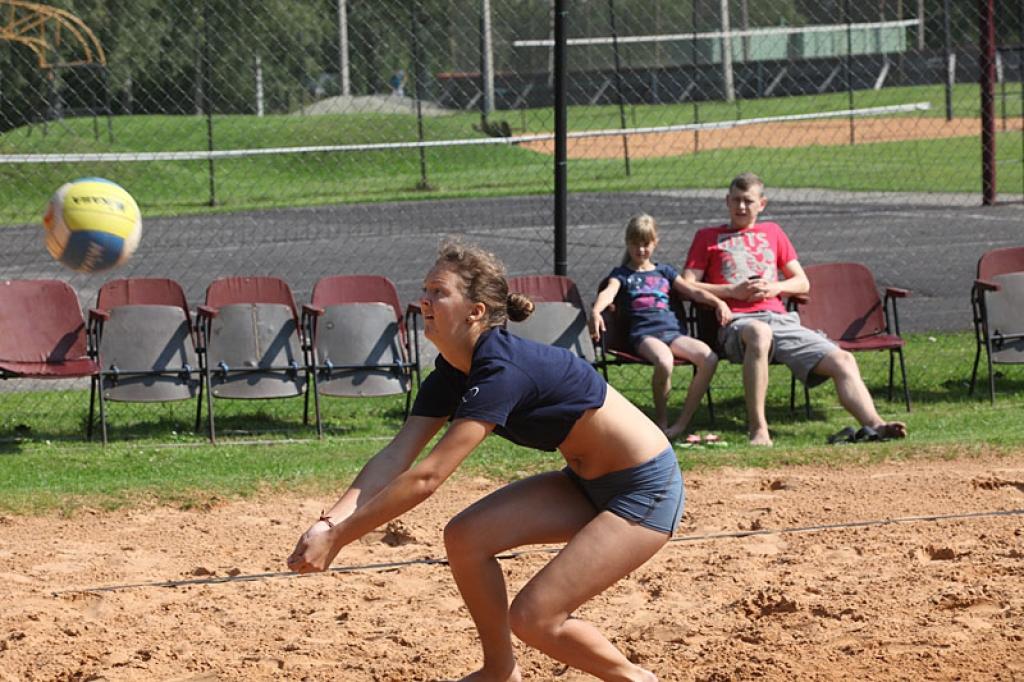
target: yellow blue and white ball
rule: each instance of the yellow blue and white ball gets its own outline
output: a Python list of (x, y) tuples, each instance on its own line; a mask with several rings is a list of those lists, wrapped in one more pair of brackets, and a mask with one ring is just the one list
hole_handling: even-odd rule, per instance
[(43, 220), (46, 246), (52, 257), (73, 270), (84, 272), (98, 272), (122, 264), (132, 256), (141, 238), (141, 215), (136, 201), (122, 186), (104, 178), (88, 177), (63, 184), (52, 196)]

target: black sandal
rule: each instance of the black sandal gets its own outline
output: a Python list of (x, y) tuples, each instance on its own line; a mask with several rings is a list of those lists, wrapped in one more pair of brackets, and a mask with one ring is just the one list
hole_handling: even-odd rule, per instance
[(850, 443), (855, 442), (856, 438), (858, 432), (852, 427), (847, 426), (827, 438), (826, 443), (830, 445)]

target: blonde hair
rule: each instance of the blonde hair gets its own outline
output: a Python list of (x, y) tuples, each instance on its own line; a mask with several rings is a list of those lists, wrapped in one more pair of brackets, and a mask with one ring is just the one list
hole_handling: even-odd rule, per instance
[(475, 245), (466, 244), (457, 239), (446, 239), (440, 244), (436, 266), (445, 268), (459, 277), (463, 295), (474, 303), (482, 303), (487, 311), (486, 326), (490, 328), (502, 326), (509, 320), (518, 322), (526, 319), (534, 311), (534, 304), (528, 296), (520, 293), (509, 294), (505, 266), (497, 256)]
[[(655, 219), (648, 214), (643, 213), (632, 216), (626, 225), (625, 236), (625, 242), (627, 246), (636, 244), (639, 245), (652, 243), (658, 240), (657, 224)], [(622, 264), (627, 265), (630, 261), (630, 257), (628, 247), (623, 258)]]

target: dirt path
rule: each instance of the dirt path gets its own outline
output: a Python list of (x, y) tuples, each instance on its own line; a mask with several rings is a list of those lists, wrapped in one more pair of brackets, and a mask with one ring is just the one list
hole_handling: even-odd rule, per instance
[[(700, 131), (698, 137), (691, 131), (629, 135), (629, 153), (632, 158), (651, 158), (692, 154), (699, 144), (699, 151), (736, 148), (787, 148), (791, 147), (849, 145), (851, 140), (849, 120), (836, 118), (786, 123), (767, 123), (744, 125), (728, 128)], [(949, 122), (943, 118), (881, 117), (877, 118), (856, 118), (854, 124), (854, 142), (861, 144), (866, 143), (969, 136), (980, 137), (980, 120), (975, 118), (955, 118)], [(621, 136), (573, 138), (567, 141), (567, 156), (574, 159), (598, 159), (617, 158), (623, 156), (623, 141)], [(552, 155), (554, 141), (524, 143), (525, 148)], [(1020, 117), (1006, 121), (1008, 130), (1021, 130), (1022, 122)], [(1004, 131), (1003, 122), (1001, 118), (997, 123), (997, 131)]]
[[(628, 655), (657, 671), (662, 680), (925, 680), (1024, 680), (1024, 516), (1006, 514), (689, 541), (689, 536), (915, 516), (1024, 509), (1024, 453), (1010, 457), (908, 462), (847, 469), (797, 467), (778, 470), (727, 470), (688, 476), (688, 508), (680, 536), (645, 566), (584, 607), (578, 614), (599, 624)], [(279, 573), (297, 535), (329, 500), (292, 497), (222, 503), (206, 510), (144, 509), (115, 513), (85, 511), (68, 518), (0, 517), (0, 680), (448, 680), (472, 670), (479, 659), (472, 626), (446, 567), (419, 560), (442, 556), (441, 531), (447, 517), (495, 486), (485, 479), (450, 480), (435, 497), (391, 527), (342, 552), (337, 566), (408, 562), (389, 570), (241, 580), (245, 576)], [(589, 680), (529, 649), (519, 648), (526, 680)], [(539, 551), (502, 562), (512, 589), (516, 589), (551, 556)], [(167, 580), (194, 581), (180, 586), (98, 591), (99, 586)]]

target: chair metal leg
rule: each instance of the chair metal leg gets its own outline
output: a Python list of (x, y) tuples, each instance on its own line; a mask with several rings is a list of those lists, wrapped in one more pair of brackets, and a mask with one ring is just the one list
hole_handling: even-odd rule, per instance
[[(894, 378), (894, 355), (896, 351), (890, 349), (889, 366), (888, 389), (888, 401), (892, 402), (893, 398)], [(902, 353), (900, 349), (901, 364), (902, 362)]]
[(791, 381), (790, 404), (790, 411), (791, 415), (795, 413), (795, 401), (796, 379), (795, 374), (791, 374)]
[(902, 381), (905, 401), (908, 413), (911, 411), (911, 403), (905, 367), (905, 361), (902, 347), (898, 351), (899, 357)]
[(316, 425), (318, 439), (323, 439), (323, 426), (321, 408), (319, 396), (319, 390), (315, 378), (312, 381), (312, 388), (306, 391), (312, 390), (313, 394)]
[(810, 396), (809, 386), (805, 382), (803, 386), (804, 391), (805, 405), (805, 417), (809, 419), (811, 417)]
[(204, 388), (205, 382), (203, 373), (200, 373), (199, 384), (199, 388), (197, 398), (197, 408), (194, 429), (194, 433), (198, 434), (201, 421), (202, 407), (204, 395)]
[(994, 404), (995, 385), (995, 381), (992, 358), (991, 340), (986, 337), (986, 356), (987, 362), (990, 397), (990, 403)]
[(90, 398), (87, 428), (87, 439), (91, 442), (93, 434), (94, 410), (95, 399), (96, 401), (97, 376), (90, 377)]
[(715, 415), (713, 399), (711, 386), (709, 385), (706, 392), (707, 403), (709, 418), (709, 422), (712, 427), (715, 423)]
[(210, 374), (208, 366), (204, 373), (204, 378), (206, 382), (207, 422), (208, 420), (208, 433), (211, 444), (216, 444), (215, 426), (214, 419), (212, 395), (212, 387), (210, 381)]
[(103, 381), (103, 376), (101, 372), (98, 377), (98, 391), (100, 418), (102, 445), (106, 446), (108, 442), (108, 436), (106, 418), (106, 411)]
[(981, 355), (982, 347), (980, 340), (976, 341), (976, 354), (974, 360), (969, 387), (969, 395), (973, 396), (975, 388), (979, 364)]

